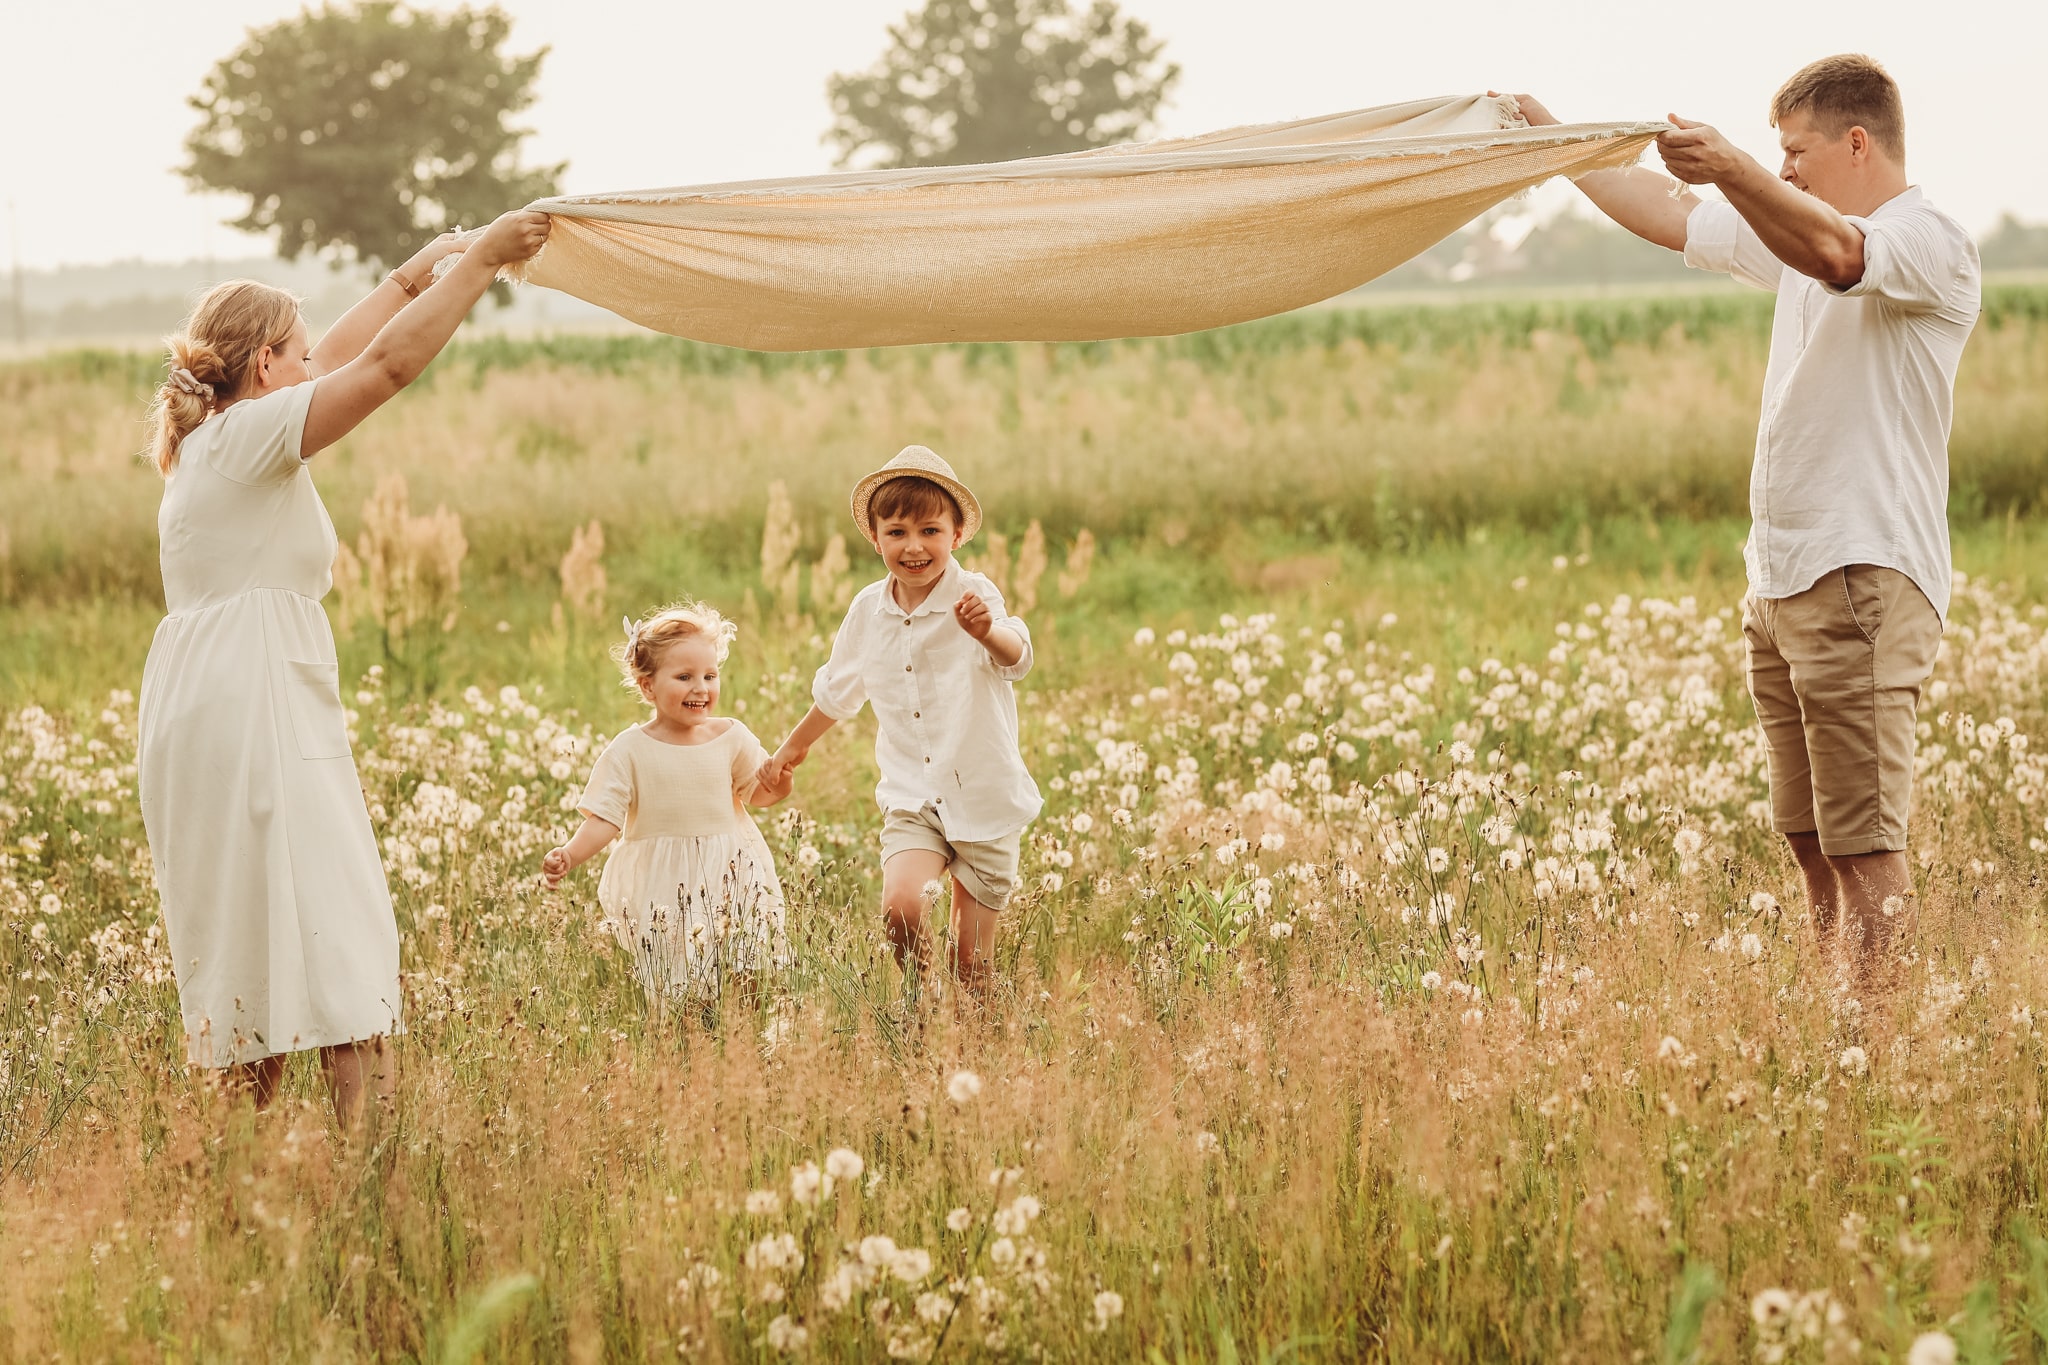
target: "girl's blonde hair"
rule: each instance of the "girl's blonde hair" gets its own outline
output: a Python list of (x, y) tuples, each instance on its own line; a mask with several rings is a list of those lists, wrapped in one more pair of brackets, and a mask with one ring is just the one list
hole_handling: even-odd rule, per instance
[(613, 656), (620, 664), (626, 686), (636, 690), (655, 676), (662, 653), (671, 645), (700, 635), (708, 638), (713, 645), (718, 662), (723, 663), (739, 628), (709, 605), (687, 600), (662, 608), (640, 621), (626, 621), (626, 640), (613, 648)]
[(168, 475), (175, 467), (181, 442), (219, 407), (232, 400), (246, 382), (251, 362), (265, 347), (280, 348), (290, 339), (300, 319), (300, 301), (288, 292), (251, 280), (234, 280), (213, 287), (200, 299), (180, 331), (167, 339), (169, 376), (156, 389), (149, 416), (156, 429), (150, 454), (161, 474)]

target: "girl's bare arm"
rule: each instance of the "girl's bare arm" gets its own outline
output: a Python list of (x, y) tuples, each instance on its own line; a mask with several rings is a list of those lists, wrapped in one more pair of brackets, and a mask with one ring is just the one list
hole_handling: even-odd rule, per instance
[(620, 827), (597, 817), (586, 815), (584, 822), (568, 844), (550, 850), (543, 860), (542, 871), (548, 887), (554, 889), (566, 875), (600, 851), (619, 835)]

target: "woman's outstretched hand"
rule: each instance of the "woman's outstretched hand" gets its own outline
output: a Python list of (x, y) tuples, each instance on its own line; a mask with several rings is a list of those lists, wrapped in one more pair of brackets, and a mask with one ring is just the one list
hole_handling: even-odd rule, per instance
[(464, 253), (495, 269), (502, 266), (529, 259), (539, 252), (549, 234), (552, 218), (545, 213), (522, 209), (508, 212), (498, 217)]

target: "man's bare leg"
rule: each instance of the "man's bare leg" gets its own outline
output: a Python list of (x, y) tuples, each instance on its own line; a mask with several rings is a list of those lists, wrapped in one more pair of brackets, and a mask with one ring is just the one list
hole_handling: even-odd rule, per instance
[(1842, 891), (1841, 939), (1852, 979), (1859, 991), (1883, 992), (1894, 983), (1897, 946), (1908, 928), (1908, 911), (1915, 893), (1910, 866), (1904, 851), (1883, 851), (1830, 858)]
[(1833, 862), (1822, 853), (1817, 833), (1810, 831), (1785, 835), (1805, 882), (1812, 921), (1818, 943), (1831, 962), (1840, 954), (1839, 933), (1842, 892), (1840, 880)]
[(345, 1130), (353, 1129), (361, 1119), (365, 1095), (374, 1095), (381, 1107), (389, 1107), (395, 1091), (395, 1076), (388, 1039), (378, 1037), (359, 1042), (321, 1048), (321, 1060), (328, 1082), (337, 1124)]

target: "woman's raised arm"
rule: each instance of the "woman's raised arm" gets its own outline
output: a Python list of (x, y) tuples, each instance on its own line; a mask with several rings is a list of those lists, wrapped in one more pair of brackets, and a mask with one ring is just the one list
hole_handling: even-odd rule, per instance
[(550, 219), (543, 213), (520, 210), (501, 215), (459, 258), (455, 266), (381, 328), (360, 355), (319, 380), (308, 410), (300, 454), (305, 459), (339, 440), (375, 410), (414, 380), (443, 348), (504, 265), (532, 257), (546, 241)]
[(437, 236), (396, 269), (330, 327), (312, 349), (309, 359), (314, 376), (331, 374), (358, 357), (374, 337), (412, 299), (418, 297), (433, 280), (433, 268), (443, 257), (463, 249), (478, 235), (452, 232)]

